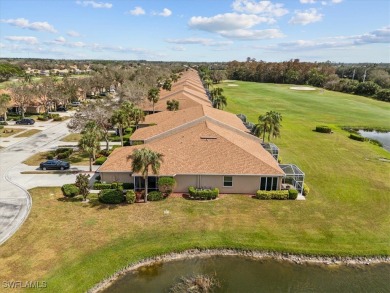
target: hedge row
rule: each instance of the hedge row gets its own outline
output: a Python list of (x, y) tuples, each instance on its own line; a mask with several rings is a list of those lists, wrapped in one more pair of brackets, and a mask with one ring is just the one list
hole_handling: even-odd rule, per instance
[(194, 187), (190, 186), (192, 187), (189, 187), (189, 193), (191, 198), (198, 200), (208, 200), (215, 199), (217, 198), (219, 194), (219, 190), (218, 188), (210, 189), (203, 189), (199, 190)]
[(366, 140), (367, 139), (362, 136), (358, 134), (352, 133), (349, 135), (349, 138), (354, 140), (363, 142), (366, 141)]
[(331, 133), (332, 131), (332, 129), (330, 127), (326, 126), (316, 126), (315, 130), (316, 132), (325, 133)]
[(62, 191), (64, 196), (67, 197), (73, 197), (79, 194), (79, 188), (73, 184), (64, 184), (61, 188)]
[(258, 190), (255, 197), (258, 199), (267, 200), (275, 199), (280, 200), (287, 200), (289, 197), (289, 191), (287, 190), (274, 190), (268, 191), (262, 190)]
[(93, 189), (98, 190), (111, 189), (115, 189), (124, 190), (122, 189), (129, 190), (134, 189), (134, 184), (132, 183), (123, 183), (119, 182), (109, 183), (105, 183), (95, 182), (93, 186)]

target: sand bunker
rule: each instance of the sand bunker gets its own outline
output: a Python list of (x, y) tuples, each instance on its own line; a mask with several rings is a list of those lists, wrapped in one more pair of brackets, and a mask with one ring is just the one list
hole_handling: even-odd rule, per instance
[(290, 89), (295, 90), (310, 91), (316, 90), (316, 88), (309, 87), (299, 86), (293, 86), (295, 87), (290, 87)]
[(235, 84), (229, 84), (226, 86), (233, 87), (237, 87), (239, 85)]

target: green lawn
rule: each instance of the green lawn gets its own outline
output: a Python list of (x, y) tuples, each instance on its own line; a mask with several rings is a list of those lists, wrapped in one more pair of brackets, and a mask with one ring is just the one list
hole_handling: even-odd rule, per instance
[[(270, 110), (280, 111), (283, 116), (282, 138), (275, 141), (280, 148), (283, 161), (297, 164), (306, 174), (306, 181), (312, 191), (306, 201), (262, 201), (239, 195), (222, 196), (218, 201), (206, 202), (188, 201), (180, 197), (171, 197), (164, 201), (141, 204), (112, 206), (87, 204), (62, 200), (59, 188), (39, 188), (32, 190), (33, 207), (29, 217), (18, 232), (0, 248), (0, 280), (45, 280), (52, 292), (82, 292), (129, 263), (154, 255), (193, 248), (234, 248), (278, 251), (296, 253), (330, 255), (390, 255), (390, 164), (377, 159), (383, 157), (390, 159), (389, 153), (375, 145), (350, 140), (340, 126), (344, 125), (388, 128), (390, 104), (361, 97), (332, 92), (294, 92), (285, 85), (261, 84), (237, 82), (238, 87), (229, 87), (223, 83), (228, 101), (228, 110), (237, 113), (245, 113), (253, 122), (258, 115)], [(322, 134), (311, 131), (319, 124), (327, 124), (334, 128), (334, 134)], [(169, 209), (169, 216), (163, 213)]]

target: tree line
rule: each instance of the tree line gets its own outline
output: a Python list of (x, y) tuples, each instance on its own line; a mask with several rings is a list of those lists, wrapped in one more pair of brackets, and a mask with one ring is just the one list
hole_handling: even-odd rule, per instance
[(271, 62), (257, 61), (248, 57), (246, 62), (233, 61), (228, 63), (226, 67), (226, 74), (228, 79), (257, 82), (271, 83), (309, 85), (320, 87), (330, 90), (366, 96), (380, 100), (390, 102), (390, 80), (389, 67), (383, 66), (382, 67), (371, 65), (346, 65), (336, 65), (329, 62), (320, 63), (302, 62), (298, 59), (282, 62)]

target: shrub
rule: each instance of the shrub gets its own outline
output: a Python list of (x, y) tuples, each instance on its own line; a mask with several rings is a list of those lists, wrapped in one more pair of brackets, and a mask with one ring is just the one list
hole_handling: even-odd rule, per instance
[(172, 193), (174, 188), (175, 188), (176, 182), (174, 178), (172, 177), (160, 177), (158, 180), (159, 191), (160, 191), (165, 195), (163, 196), (168, 196)]
[(49, 160), (51, 160), (55, 157), (51, 154), (49, 154), (49, 156), (48, 154), (46, 158)]
[(54, 114), (53, 113), (49, 113), (47, 116), (49, 117), (47, 118), (54, 119), (58, 117), (60, 117), (60, 115), (58, 113)]
[(5, 121), (0, 121), (0, 126), (8, 125), (9, 124)]
[(294, 189), (289, 189), (288, 192), (288, 198), (291, 200), (295, 200), (298, 196), (298, 191)]
[(111, 189), (114, 189), (121, 190), (122, 192), (123, 188), (123, 183), (119, 182), (114, 182), (112, 183), (111, 184)]
[(272, 190), (270, 191), (258, 190), (256, 193), (255, 197), (258, 199), (267, 200), (275, 199), (278, 200), (287, 200), (289, 197), (289, 191), (287, 190)]
[(43, 116), (39, 116), (38, 115), (37, 120), (42, 121), (48, 121), (49, 119), (50, 118), (46, 115), (41, 115)]
[(61, 189), (65, 197), (73, 197), (79, 194), (79, 188), (73, 184), (64, 184)]
[(157, 191), (153, 191), (149, 193), (148, 192), (147, 199), (150, 201), (159, 201), (163, 199), (164, 199), (164, 197), (162, 193), (163, 192)]
[(54, 116), (53, 121), (62, 121), (63, 119), (63, 117), (59, 117), (61, 116), (57, 117), (55, 117)]
[(126, 196), (125, 194), (126, 202), (129, 204), (133, 204), (135, 202), (136, 198), (136, 196), (134, 190), (129, 190), (128, 192), (127, 190)]
[(362, 136), (358, 134), (352, 133), (350, 133), (349, 138), (354, 140), (363, 142), (367, 139)]
[(111, 154), (112, 151), (104, 149), (102, 150), (100, 150), (99, 154), (104, 156), (107, 157)]
[(316, 126), (315, 132), (316, 130), (316, 132), (325, 133), (331, 133), (332, 131), (332, 129), (330, 127), (326, 126)]
[(0, 129), (3, 129), (5, 127), (2, 125), (0, 125)]
[(93, 186), (93, 189), (98, 190), (112, 189), (111, 188), (111, 184), (109, 183), (99, 183), (95, 182)]
[(57, 155), (57, 159), (61, 159), (59, 160), (69, 158), (69, 156), (70, 156), (72, 152), (67, 151), (65, 152), (60, 153)]
[(107, 157), (103, 156), (98, 158), (97, 158), (94, 163), (96, 165), (102, 165), (107, 159)]
[(309, 194), (310, 190), (310, 189), (304, 182), (303, 190), (303, 194), (302, 192), (303, 196), (307, 196)]
[(71, 148), (57, 148), (55, 151), (55, 153), (56, 155), (60, 153), (63, 153), (68, 152), (73, 153), (73, 149)]
[(127, 127), (129, 128), (124, 129), (124, 133), (128, 134), (132, 134), (133, 132), (133, 128), (131, 127)]
[(130, 190), (130, 189), (134, 189), (134, 183), (123, 183), (123, 189)]
[(189, 193), (191, 198), (198, 200), (208, 200), (215, 199), (217, 198), (219, 194), (219, 190), (218, 188), (210, 189), (202, 189), (198, 190), (191, 186), (190, 188), (189, 186)]
[(122, 202), (123, 202), (124, 198), (122, 192), (122, 191), (114, 189), (104, 189), (99, 192), (99, 196), (98, 197), (100, 202), (108, 204), (118, 204)]

